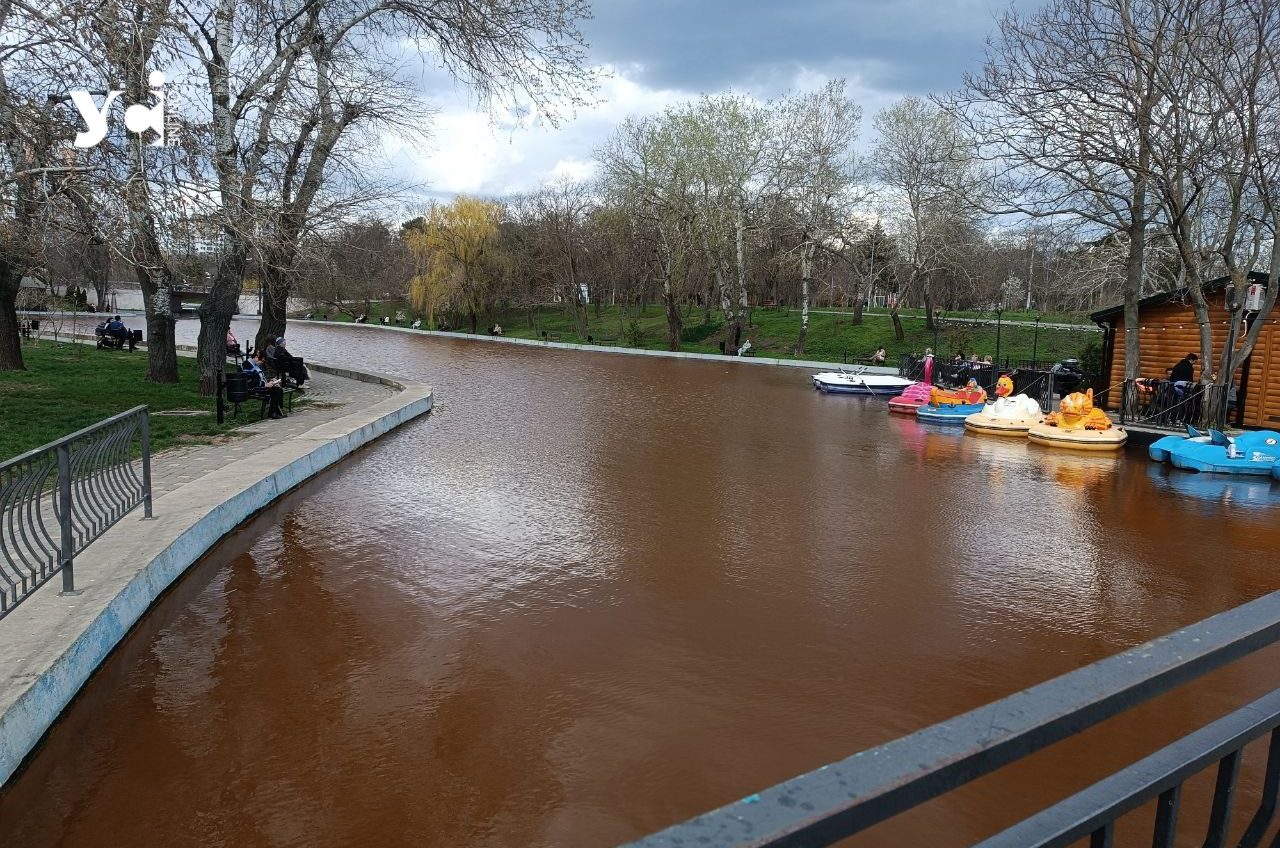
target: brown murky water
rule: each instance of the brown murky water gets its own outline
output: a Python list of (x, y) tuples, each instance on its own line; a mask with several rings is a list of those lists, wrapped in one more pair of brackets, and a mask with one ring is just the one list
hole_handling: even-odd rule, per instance
[[(1139, 455), (1087, 457), (931, 429), (887, 416), (882, 402), (813, 393), (805, 371), (575, 353), (418, 338), (366, 329), (295, 328), (290, 346), (304, 355), (415, 377), (437, 386), (437, 411), (357, 455), (260, 516), (193, 569), (105, 664), (18, 779), (0, 794), (1, 846), (603, 846), (627, 840), (1156, 636), (1280, 587), (1280, 485), (1166, 474)], [(878, 829), (856, 845), (966, 844), (1274, 685), (1275, 654), (1245, 664)], [(1184, 797), (1187, 845), (1199, 841), (1204, 777)], [(1250, 747), (1238, 831), (1257, 799), (1258, 746)]]

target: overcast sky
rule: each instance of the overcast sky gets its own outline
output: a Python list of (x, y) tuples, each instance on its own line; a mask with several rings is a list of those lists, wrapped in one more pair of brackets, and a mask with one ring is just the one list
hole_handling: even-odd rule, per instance
[[(461, 193), (501, 196), (533, 187), (556, 175), (590, 176), (593, 150), (626, 115), (659, 111), (667, 105), (705, 93), (733, 90), (764, 98), (817, 87), (830, 78), (843, 76), (864, 111), (863, 141), (869, 140), (871, 115), (900, 96), (948, 90), (958, 85), (962, 72), (980, 66), (985, 39), (1008, 0), (594, 0), (594, 18), (585, 25), (592, 63), (610, 69), (599, 93), (602, 103), (555, 127), (516, 127), (497, 122), (474, 108), (465, 93), (440, 74), (424, 78), (424, 95), (439, 111), (429, 148), (390, 148), (393, 165), (440, 197)], [(1036, 4), (1036, 0), (1016, 0), (1020, 9)]]

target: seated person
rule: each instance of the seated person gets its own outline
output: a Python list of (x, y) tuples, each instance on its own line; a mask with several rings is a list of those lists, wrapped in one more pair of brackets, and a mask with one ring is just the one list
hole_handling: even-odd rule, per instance
[(105, 328), (106, 334), (114, 338), (123, 339), (129, 332), (127, 328), (123, 323), (119, 315), (115, 315), (111, 320), (107, 322)]
[(253, 357), (245, 360), (243, 369), (249, 376), (249, 387), (260, 392), (266, 391), (268, 402), (267, 418), (278, 419), (284, 417), (282, 406), (283, 398), (283, 390), (280, 379), (268, 379), (265, 370), (265, 360), (262, 351), (254, 352)]
[(413, 329), (421, 329), (422, 323), (421, 319), (415, 319), (410, 326)]
[(746, 356), (752, 349), (752, 342), (748, 339), (738, 348), (738, 356)]
[(295, 357), (286, 349), (284, 337), (279, 337), (274, 340), (274, 355), (271, 359), (277, 372), (287, 376), (292, 379), (300, 390), (304, 388), (304, 384), (309, 378), (309, 371), (306, 367), (301, 357)]
[(381, 323), (385, 326), (389, 326), (391, 322), (389, 316), (383, 316)]
[(885, 348), (879, 347), (873, 354), (871, 358), (873, 363), (879, 365), (884, 363), (887, 355)]
[(230, 355), (239, 355), (240, 351), (239, 343), (230, 328), (227, 330), (226, 343), (226, 353)]

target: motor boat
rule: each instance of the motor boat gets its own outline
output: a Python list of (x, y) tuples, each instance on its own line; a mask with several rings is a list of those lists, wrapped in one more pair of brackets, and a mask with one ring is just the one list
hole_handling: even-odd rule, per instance
[(1044, 416), (1038, 402), (1024, 394), (1013, 396), (1014, 384), (1009, 376), (1001, 376), (997, 382), (995, 402), (985, 406), (982, 410), (967, 417), (963, 423), (967, 431), (991, 435), (1021, 437), (1026, 435), (1030, 427), (1043, 422)]
[(815, 388), (825, 393), (842, 393), (872, 395), (898, 395), (905, 389), (912, 385), (913, 381), (892, 375), (866, 373), (862, 366), (848, 370), (817, 373), (812, 376), (812, 382)]
[(929, 402), (932, 386), (925, 382), (916, 382), (909, 386), (899, 395), (890, 399), (888, 403), (889, 411), (893, 413), (913, 415), (919, 406)]
[(1031, 441), (1048, 446), (1075, 450), (1112, 451), (1121, 449), (1127, 440), (1127, 432), (1113, 423), (1103, 410), (1094, 407), (1092, 388), (1085, 393), (1073, 393), (1061, 398), (1059, 411), (1046, 416), (1043, 423), (1033, 425), (1028, 428), (1027, 435)]
[(1246, 432), (1232, 438), (1217, 430), (1202, 433), (1189, 426), (1187, 436), (1166, 436), (1151, 444), (1148, 451), (1151, 458), (1159, 462), (1168, 462), (1175, 467), (1187, 470), (1226, 474), (1280, 477), (1280, 433), (1268, 430)]

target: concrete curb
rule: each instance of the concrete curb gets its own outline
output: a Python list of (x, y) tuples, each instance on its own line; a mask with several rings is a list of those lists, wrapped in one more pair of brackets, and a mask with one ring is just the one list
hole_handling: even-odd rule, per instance
[(7, 782), (98, 667), (167, 588), (214, 545), (262, 508), (369, 442), (432, 409), (434, 392), (427, 385), (318, 365), (317, 370), (398, 387), (399, 394), (373, 406), (320, 424), (267, 452), (229, 464), (156, 500), (155, 519), (144, 523), (139, 510), (124, 519), (77, 558), (77, 576), (83, 593), (69, 598), (58, 594), (56, 578), (0, 621), (0, 786)]
[[(850, 366), (826, 361), (799, 360), (749, 356), (742, 357), (693, 352), (678, 352), (599, 345), (591, 345), (443, 331), (419, 330), (401, 326), (313, 320), (307, 319), (289, 319), (289, 324), (295, 324), (372, 329), (412, 334), (502, 344), (510, 344), (534, 347), (629, 355), (712, 361), (724, 364), (766, 365), (828, 370), (846, 368)], [(866, 366), (865, 372), (873, 374), (898, 375), (898, 368), (882, 366)]]

